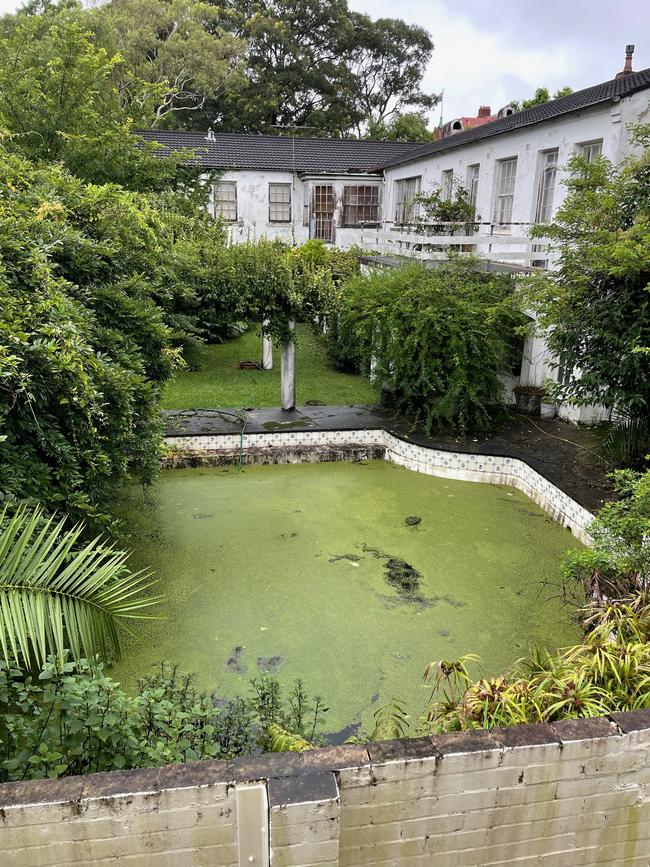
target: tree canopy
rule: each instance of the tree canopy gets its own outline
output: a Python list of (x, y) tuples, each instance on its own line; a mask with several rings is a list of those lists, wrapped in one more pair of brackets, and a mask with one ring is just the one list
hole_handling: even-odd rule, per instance
[(532, 282), (532, 294), (542, 324), (547, 330), (549, 347), (555, 354), (562, 369), (562, 376), (556, 390), (559, 399), (580, 404), (597, 403), (627, 412), (633, 416), (648, 417), (650, 409), (650, 125), (638, 127), (633, 137), (641, 150), (616, 167), (603, 157), (589, 163), (577, 155), (569, 162), (568, 193), (552, 224), (540, 227), (538, 234), (550, 238), (558, 256), (558, 269)]
[(573, 89), (569, 86), (565, 86), (555, 91), (552, 97), (547, 87), (540, 87), (536, 89), (535, 93), (532, 97), (525, 99), (518, 99), (512, 100), (509, 104), (517, 111), (524, 110), (549, 101), (552, 99), (557, 99), (572, 93)]
[(384, 140), (410, 142), (426, 142), (432, 140), (432, 134), (428, 129), (426, 117), (420, 113), (414, 112), (396, 113), (388, 120), (373, 121), (368, 125), (368, 129), (364, 137), (373, 140)]
[(71, 136), (96, 131), (109, 116), (115, 128), (127, 124), (228, 131), (277, 133), (281, 126), (326, 136), (360, 136), (369, 125), (387, 123), (396, 115), (426, 111), (436, 104), (437, 95), (422, 91), (422, 78), (434, 46), (427, 31), (397, 19), (373, 19), (349, 9), (347, 0), (228, 0), (224, 3), (181, 0), (118, 0), (86, 9), (72, 0), (58, 6), (48, 3), (30, 3), (16, 15), (2, 19), (0, 61), (6, 73), (1, 76), (4, 109), (10, 131), (32, 134), (29, 122), (36, 106), (48, 116), (50, 125), (39, 149), (47, 159), (57, 155), (65, 145), (59, 128), (65, 119), (65, 132)]

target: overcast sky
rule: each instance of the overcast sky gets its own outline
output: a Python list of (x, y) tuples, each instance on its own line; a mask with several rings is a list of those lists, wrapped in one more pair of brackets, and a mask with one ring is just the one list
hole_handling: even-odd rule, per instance
[[(512, 99), (531, 96), (537, 87), (546, 86), (552, 91), (565, 85), (578, 89), (607, 80), (623, 67), (625, 44), (636, 43), (634, 66), (636, 70), (650, 67), (650, 0), (491, 0), (393, 0), (349, 0), (350, 7), (374, 17), (399, 17), (423, 27), (431, 33), (436, 47), (424, 81), (426, 91), (438, 93), (444, 89), (443, 114), (445, 121), (464, 115), (474, 115), (480, 105), (487, 104), (495, 111)], [(19, 4), (19, 0), (0, 0), (0, 12), (13, 11)], [(439, 119), (439, 109), (433, 112), (432, 124)]]
[[(464, 115), (474, 116), (479, 106), (485, 104), (496, 110), (514, 98), (531, 96), (538, 86), (547, 86), (551, 92), (567, 84), (575, 90), (610, 79), (623, 66), (625, 44), (635, 42), (634, 69), (650, 68), (650, 1), (646, 0), (495, 0), (410, 0), (398, 4), (393, 0), (349, 0), (350, 6), (374, 17), (399, 17), (428, 29), (436, 46), (424, 82), (425, 89), (431, 92), (444, 91), (443, 114), (445, 121)], [(438, 110), (432, 114), (437, 123)]]

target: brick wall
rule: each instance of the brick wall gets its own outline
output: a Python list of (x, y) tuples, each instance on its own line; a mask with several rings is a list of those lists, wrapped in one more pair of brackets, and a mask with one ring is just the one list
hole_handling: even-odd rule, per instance
[[(0, 863), (5, 867), (122, 864), (140, 867), (264, 864), (280, 867), (299, 865), (394, 865), (452, 867), (500, 865), (564, 867), (650, 865), (650, 709), (599, 719), (534, 725), (322, 749), (303, 754), (278, 754), (225, 762), (204, 762), (62, 780), (0, 785)], [(238, 827), (237, 805), (242, 788), (256, 780), (264, 781), (264, 821)], [(249, 855), (258, 840), (263, 842), (263, 856)]]

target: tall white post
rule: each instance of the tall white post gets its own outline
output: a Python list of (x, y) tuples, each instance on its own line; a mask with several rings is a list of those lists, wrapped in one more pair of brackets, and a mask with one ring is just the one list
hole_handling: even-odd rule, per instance
[[(295, 409), (296, 378), (295, 363), (295, 341), (281, 343), (281, 405), (283, 410), (291, 410)], [(291, 331), (295, 331), (295, 322), (290, 320), (289, 327)]]
[(264, 320), (262, 326), (262, 366), (263, 370), (272, 370), (273, 366), (272, 339), (270, 335), (265, 330), (269, 324), (269, 320)]

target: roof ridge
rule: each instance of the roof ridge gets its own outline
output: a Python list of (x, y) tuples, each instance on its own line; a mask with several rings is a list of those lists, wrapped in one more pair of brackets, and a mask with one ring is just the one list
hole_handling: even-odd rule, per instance
[[(286, 141), (295, 141), (296, 143), (304, 141), (311, 142), (343, 142), (351, 144), (376, 145), (381, 144), (405, 148), (415, 148), (429, 143), (427, 142), (402, 142), (385, 139), (371, 139), (341, 138), (310, 136), (292, 136), (274, 135), (263, 133), (226, 132), (213, 131), (216, 139), (220, 137), (229, 138), (244, 137), (251, 140)], [(135, 129), (136, 134), (141, 136), (170, 135), (194, 135), (203, 136), (207, 144), (214, 144), (214, 140), (207, 140), (207, 130), (173, 130), (149, 128)]]
[[(618, 78), (613, 78), (543, 103), (519, 111), (507, 116), (446, 137), (430, 143), (424, 143), (421, 148), (399, 160), (387, 160), (377, 164), (376, 170), (402, 164), (431, 154), (443, 152), (460, 146), (558, 117), (565, 114), (633, 94), (650, 86), (650, 67)], [(583, 101), (591, 92), (595, 98), (590, 101)], [(548, 106), (554, 106), (561, 110), (549, 111)], [(597, 96), (603, 89), (610, 91)], [(568, 106), (564, 111), (562, 106)]]

